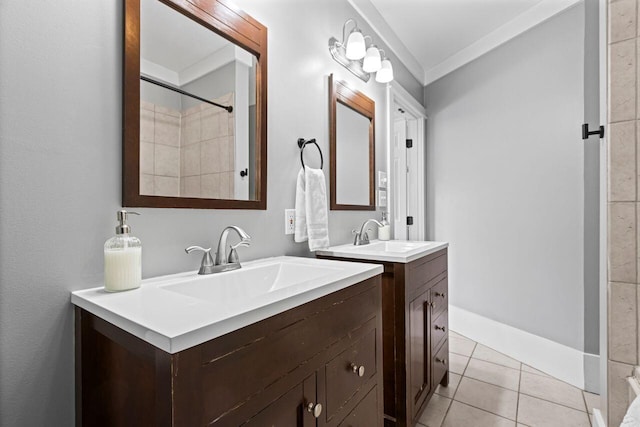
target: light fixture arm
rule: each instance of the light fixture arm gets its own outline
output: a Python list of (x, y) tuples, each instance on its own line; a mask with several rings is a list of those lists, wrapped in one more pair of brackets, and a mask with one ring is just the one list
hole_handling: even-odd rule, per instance
[(343, 25), (343, 38), (341, 42), (341, 45), (344, 47), (347, 39), (346, 31), (346, 27), (349, 22), (352, 22), (354, 25), (354, 29), (353, 27), (352, 31), (358, 29), (357, 21), (356, 23), (355, 19), (349, 18)]

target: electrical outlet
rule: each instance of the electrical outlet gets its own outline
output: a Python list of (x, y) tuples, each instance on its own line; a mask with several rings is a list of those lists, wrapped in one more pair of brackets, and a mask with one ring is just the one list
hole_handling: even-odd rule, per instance
[(378, 190), (378, 207), (386, 207), (387, 205), (387, 191), (385, 190)]
[(285, 235), (287, 235), (294, 234), (295, 226), (295, 209), (286, 209), (285, 212)]

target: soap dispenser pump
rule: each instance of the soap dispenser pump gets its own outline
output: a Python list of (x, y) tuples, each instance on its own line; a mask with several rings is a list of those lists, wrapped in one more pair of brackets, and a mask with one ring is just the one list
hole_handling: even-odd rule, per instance
[(142, 245), (140, 240), (130, 234), (131, 229), (127, 222), (129, 214), (139, 215), (139, 213), (121, 210), (117, 212), (117, 219), (119, 223), (116, 227), (116, 235), (105, 242), (104, 247), (104, 282), (105, 290), (109, 292), (114, 292), (128, 290), (138, 288), (141, 282), (141, 255)]

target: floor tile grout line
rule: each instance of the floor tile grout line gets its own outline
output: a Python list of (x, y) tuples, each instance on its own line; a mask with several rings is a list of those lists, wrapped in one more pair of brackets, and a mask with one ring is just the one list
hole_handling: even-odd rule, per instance
[(453, 401), (466, 405), (484, 412), (506, 419), (515, 423), (517, 423), (517, 421), (496, 413), (487, 410), (473, 405), (469, 403), (454, 399), (452, 399), (452, 403), (453, 405)]
[(450, 402), (449, 403), (446, 411), (444, 417), (443, 417), (439, 427), (442, 427), (444, 424), (448, 415), (452, 405), (454, 401), (453, 398), (450, 398)]
[(474, 359), (483, 362), (490, 363), (490, 364), (498, 366), (502, 368), (505, 368), (517, 371), (519, 371), (522, 369), (520, 368), (515, 368), (508, 366), (503, 365), (498, 363), (486, 360), (473, 357), (469, 357), (470, 359)]
[(495, 384), (479, 379), (474, 378), (466, 375), (463, 375), (460, 382), (461, 383), (463, 378), (466, 378), (486, 384), (497, 387), (501, 389), (517, 393), (520, 391), (511, 389)]
[(518, 422), (519, 408), (520, 394), (520, 390), (522, 375), (522, 368), (523, 364), (521, 362), (520, 369), (518, 383), (517, 399), (516, 408), (516, 425)]
[(578, 409), (556, 401), (552, 401), (538, 396), (532, 395), (528, 393), (520, 392), (520, 394), (526, 395), (526, 396), (538, 399), (547, 402), (555, 404), (559, 406), (562, 406), (569, 409), (580, 412), (585, 413), (585, 411)]
[(582, 390), (581, 393), (586, 410), (587, 413), (589, 413), (589, 410), (588, 403), (587, 403), (585, 395), (584, 390)]

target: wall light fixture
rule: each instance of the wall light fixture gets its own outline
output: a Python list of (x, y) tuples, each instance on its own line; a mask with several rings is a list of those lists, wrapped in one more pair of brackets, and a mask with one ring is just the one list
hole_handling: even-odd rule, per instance
[[(334, 37), (329, 38), (329, 50), (334, 60), (339, 63), (362, 80), (366, 82), (370, 79), (370, 73), (376, 73), (375, 80), (380, 83), (386, 83), (393, 80), (393, 70), (391, 62), (386, 57), (383, 51), (373, 44), (373, 39), (368, 35), (363, 35), (354, 19), (348, 19), (343, 26), (342, 42)], [(350, 32), (347, 38), (346, 33), (346, 28), (349, 23), (353, 23), (354, 27)], [(367, 37), (372, 41), (367, 48), (366, 41)]]

